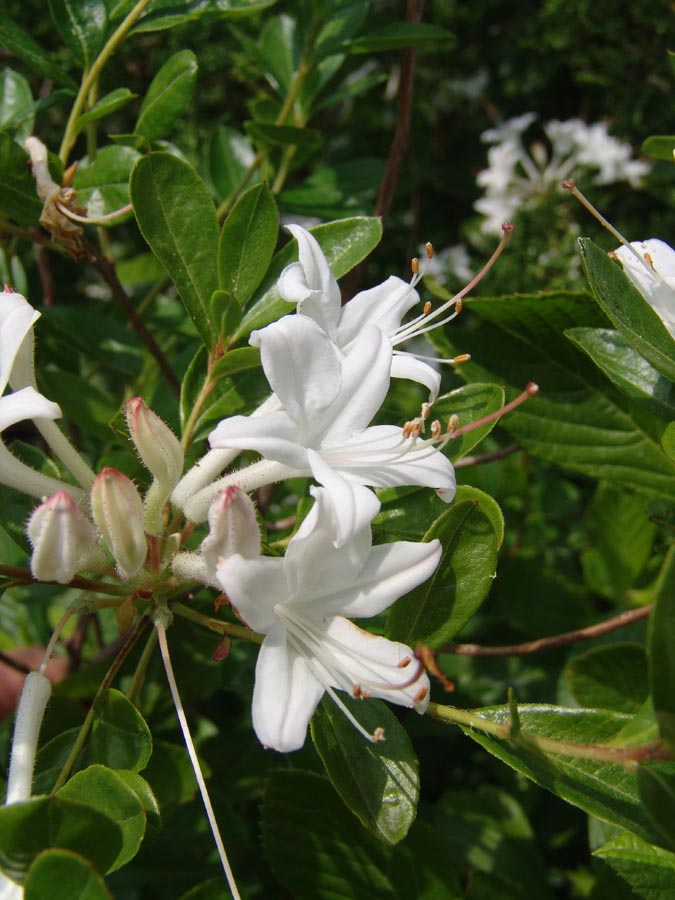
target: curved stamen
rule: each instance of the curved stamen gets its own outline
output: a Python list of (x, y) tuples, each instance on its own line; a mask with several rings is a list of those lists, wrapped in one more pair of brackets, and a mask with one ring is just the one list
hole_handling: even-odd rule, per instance
[(128, 204), (121, 208), (105, 215), (97, 216), (83, 216), (73, 212), (62, 203), (57, 202), (55, 205), (62, 214), (74, 221), (85, 224), (98, 224), (112, 220), (121, 216), (132, 210), (132, 204)]

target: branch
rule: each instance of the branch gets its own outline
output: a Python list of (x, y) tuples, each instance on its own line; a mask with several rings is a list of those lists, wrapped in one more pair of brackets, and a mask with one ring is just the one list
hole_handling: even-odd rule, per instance
[(471, 467), (472, 466), (499, 460), (513, 454), (521, 449), (519, 445), (514, 443), (489, 453), (464, 457), (453, 463), (455, 468)]
[(499, 657), (525, 655), (574, 643), (578, 641), (590, 639), (611, 632), (648, 616), (652, 611), (653, 603), (639, 608), (625, 611), (609, 619), (591, 626), (519, 644), (496, 646), (486, 646), (478, 644), (447, 644), (436, 652), (459, 655), (492, 657)]

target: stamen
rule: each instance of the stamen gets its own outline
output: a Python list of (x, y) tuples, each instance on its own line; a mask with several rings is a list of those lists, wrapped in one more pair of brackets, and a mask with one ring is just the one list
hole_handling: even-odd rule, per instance
[(524, 390), (520, 395), (497, 411), (481, 418), (465, 426), (456, 429), (453, 434), (454, 437), (467, 433), (504, 415), (514, 410), (524, 402), (529, 399), (536, 396), (539, 392), (539, 388), (537, 384), (533, 382), (529, 382)]
[(425, 249), (426, 255), (428, 259), (432, 259), (434, 255), (434, 250), (433, 246), (430, 242), (426, 242), (425, 247)]
[(428, 693), (428, 689), (422, 686), (413, 699), (415, 703), (419, 702), (425, 699)]
[(426, 301), (423, 307), (423, 316), (426, 316), (431, 312), (432, 308), (432, 302), (430, 301)]
[(15, 293), (14, 289), (7, 283), (4, 284), (3, 292), (8, 293)]
[(123, 215), (132, 210), (132, 205), (128, 204), (121, 208), (105, 215), (97, 216), (83, 216), (73, 212), (61, 203), (56, 202), (57, 209), (64, 215), (70, 219), (85, 224), (99, 224), (114, 219)]
[(377, 743), (384, 740), (384, 729), (379, 727), (371, 734), (357, 720), (332, 688), (331, 686), (321, 681), (322, 685), (333, 701), (356, 729), (365, 739), (372, 743)]
[(573, 179), (567, 179), (560, 184), (564, 189), (569, 191), (596, 219), (604, 227), (623, 245), (627, 247), (628, 249), (652, 275), (654, 274), (649, 264), (638, 252), (599, 211), (576, 186)]
[(411, 260), (411, 270), (414, 276), (415, 275), (419, 274), (420, 269), (419, 266), (419, 262), (418, 258), (414, 257)]
[(397, 665), (398, 668), (403, 668), (407, 667), (410, 663), (412, 661), (410, 657), (405, 657), (399, 661)]
[(446, 434), (450, 434), (453, 436), (458, 432), (459, 424), (459, 418), (456, 414), (452, 414), (449, 418), (446, 430)]
[(431, 432), (432, 440), (438, 440), (441, 438), (442, 428), (441, 424), (439, 420), (435, 420), (431, 426)]

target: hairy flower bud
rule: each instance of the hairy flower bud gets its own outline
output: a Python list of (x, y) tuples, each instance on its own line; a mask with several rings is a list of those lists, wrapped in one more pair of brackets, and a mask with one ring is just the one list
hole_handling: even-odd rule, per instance
[(147, 552), (147, 545), (143, 525), (144, 512), (142, 499), (133, 482), (119, 471), (106, 466), (99, 474), (92, 487), (91, 501), (94, 520), (114, 558), (121, 577), (126, 580), (135, 576), (144, 564)]
[(150, 409), (141, 398), (135, 397), (128, 402), (126, 408), (126, 419), (133, 442), (144, 465), (162, 486), (170, 486), (171, 491), (182, 474), (184, 458), (183, 451), (179, 441), (168, 426)]
[(247, 494), (234, 485), (222, 490), (211, 506), (208, 515), (209, 533), (202, 543), (200, 548), (209, 570), (214, 573), (219, 560), (236, 554), (249, 559), (260, 555), (260, 533), (256, 517), (254, 504)]
[(31, 571), (36, 579), (44, 581), (54, 581), (64, 584), (72, 580), (82, 562), (96, 542), (96, 532), (93, 525), (89, 522), (66, 491), (59, 490), (34, 510), (28, 522), (27, 533), (33, 548), (31, 563)]

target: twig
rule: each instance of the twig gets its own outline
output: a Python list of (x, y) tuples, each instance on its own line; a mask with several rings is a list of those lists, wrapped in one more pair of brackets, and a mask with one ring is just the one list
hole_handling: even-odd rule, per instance
[(499, 460), (513, 454), (521, 449), (519, 445), (514, 443), (489, 453), (464, 457), (453, 463), (455, 468), (463, 468)]
[(178, 398), (180, 395), (180, 382), (170, 365), (166, 357), (152, 335), (148, 330), (131, 301), (117, 276), (114, 263), (106, 257), (94, 257), (90, 261), (108, 285), (114, 296), (123, 308), (132, 326), (142, 342), (153, 356), (169, 385)]
[(55, 302), (55, 296), (54, 283), (44, 245), (34, 243), (34, 249), (43, 296), (43, 301), (45, 306), (53, 306)]
[(449, 644), (440, 648), (437, 652), (459, 655), (491, 657), (499, 657), (525, 655), (570, 644), (583, 640), (588, 640), (613, 631), (647, 617), (652, 612), (653, 604), (649, 604), (642, 607), (625, 611), (600, 623), (571, 631), (519, 644), (495, 646), (488, 646), (477, 644)]

